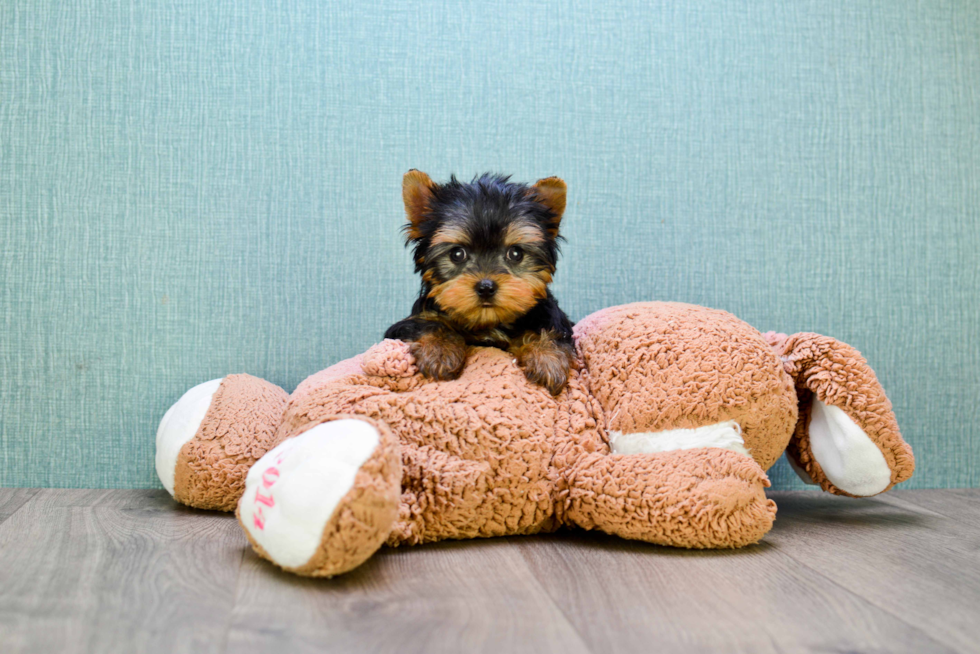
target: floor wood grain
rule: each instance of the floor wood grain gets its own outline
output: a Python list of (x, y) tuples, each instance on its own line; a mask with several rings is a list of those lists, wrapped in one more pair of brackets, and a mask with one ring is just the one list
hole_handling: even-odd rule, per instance
[(222, 652), (235, 595), (234, 590), (246, 542), (233, 517), (199, 512), (176, 506), (163, 492), (141, 491), (41, 490), (0, 526), (0, 641), (5, 652)]
[(576, 631), (536, 581), (516, 548), (504, 539), (442, 543), (420, 548), (389, 550), (353, 572), (330, 581), (303, 579), (279, 571), (250, 553), (243, 568), (229, 642), (229, 652), (264, 652), (288, 640), (291, 652), (530, 652), (575, 654), (589, 652)]
[[(976, 523), (980, 510), (980, 503), (960, 502), (958, 508), (943, 515), (908, 499), (921, 495), (928, 496), (938, 491), (897, 491), (891, 496), (868, 499), (840, 498), (822, 494), (812, 495), (806, 492), (788, 493), (777, 499), (782, 529), (774, 529), (768, 540), (801, 564), (958, 651), (980, 651), (980, 527)], [(935, 498), (920, 501), (935, 502)]]
[(980, 529), (980, 489), (953, 489), (945, 490), (893, 491), (877, 498), (883, 502), (909, 508), (918, 508), (954, 521), (949, 525), (953, 527), (955, 522), (962, 522), (969, 526)]
[(18, 510), (39, 491), (39, 489), (19, 488), (0, 488), (0, 524), (12, 515)]
[(458, 542), (383, 551), (353, 573), (331, 580), (307, 580), (284, 573), (253, 555), (232, 516), (180, 508), (162, 491), (0, 489), (0, 649), (4, 652), (320, 652), (553, 652), (561, 654), (620, 652), (980, 652), (980, 490), (896, 491), (867, 501), (833, 497), (817, 492), (772, 492), (779, 506), (776, 527), (759, 546), (729, 552), (694, 552), (655, 547), (591, 533), (569, 532), (546, 536)]
[[(761, 652), (813, 651), (820, 652), (870, 651), (910, 652), (949, 651), (936, 640), (852, 592), (802, 566), (774, 546), (766, 544), (731, 552), (707, 552), (668, 550), (592, 534), (546, 538), (547, 543), (525, 542), (521, 549), (553, 599), (580, 629), (593, 651), (643, 651), (648, 643), (657, 642), (657, 652)], [(619, 610), (602, 610), (602, 619), (594, 619), (597, 607), (619, 606)]]

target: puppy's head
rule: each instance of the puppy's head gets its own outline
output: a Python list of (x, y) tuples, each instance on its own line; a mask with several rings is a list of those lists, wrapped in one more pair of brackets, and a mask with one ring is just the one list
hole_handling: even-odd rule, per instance
[(484, 329), (513, 322), (545, 297), (555, 269), (558, 254), (559, 226), (565, 206), (566, 184), (557, 177), (544, 178), (531, 186), (510, 182), (508, 177), (486, 174), (464, 184), (452, 177), (448, 183), (437, 185), (424, 173), (413, 169), (403, 177), (403, 195), (408, 221), (405, 230), (409, 244), (413, 244), (416, 271), (421, 274), (427, 294), (452, 320), (465, 329)]

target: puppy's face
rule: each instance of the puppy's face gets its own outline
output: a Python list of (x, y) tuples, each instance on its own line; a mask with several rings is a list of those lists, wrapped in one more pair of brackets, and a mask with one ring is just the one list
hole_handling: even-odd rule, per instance
[(545, 297), (553, 268), (548, 256), (545, 237), (541, 229), (535, 225), (517, 218), (508, 223), (485, 230), (480, 228), (480, 219), (472, 218), (464, 223), (446, 222), (435, 231), (430, 246), (425, 250), (423, 278), (431, 284), (430, 297), (456, 322), (468, 329), (480, 329), (513, 322)]
[(443, 185), (436, 185), (423, 173), (410, 170), (403, 181), (403, 194), (409, 221), (406, 229), (409, 241), (415, 244), (415, 262), (433, 300), (458, 325), (468, 330), (485, 329), (512, 323), (545, 297), (554, 272), (558, 253), (559, 225), (565, 202), (565, 184), (556, 178), (541, 180), (533, 186), (510, 183), (507, 178), (485, 175), (466, 185), (454, 179)]

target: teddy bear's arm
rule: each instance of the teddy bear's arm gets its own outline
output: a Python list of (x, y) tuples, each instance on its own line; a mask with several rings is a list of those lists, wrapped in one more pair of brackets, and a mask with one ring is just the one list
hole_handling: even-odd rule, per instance
[(789, 336), (769, 333), (766, 337), (780, 356), (785, 369), (795, 381), (799, 398), (800, 412), (794, 435), (787, 449), (787, 454), (800, 476), (819, 485), (826, 491), (839, 495), (868, 496), (883, 492), (910, 477), (914, 469), (914, 459), (911, 448), (902, 438), (890, 403), (874, 372), (856, 349), (833, 338), (812, 333), (800, 333)]
[(368, 349), (361, 361), (361, 367), (365, 375), (380, 377), (409, 377), (417, 374), (418, 370), (409, 343), (394, 339), (386, 339)]
[(733, 451), (715, 448), (699, 448), (650, 454), (609, 455), (596, 453), (587, 455), (577, 464), (569, 478), (569, 490), (566, 502), (566, 521), (586, 529), (596, 529), (626, 538), (665, 545), (692, 548), (734, 548), (757, 542), (770, 530), (775, 516), (775, 504), (765, 496), (764, 489), (770, 485), (765, 473), (750, 457)]

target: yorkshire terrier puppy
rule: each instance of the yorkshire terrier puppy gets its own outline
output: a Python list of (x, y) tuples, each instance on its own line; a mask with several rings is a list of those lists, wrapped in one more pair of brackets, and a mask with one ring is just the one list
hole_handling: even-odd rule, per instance
[(414, 246), (415, 271), (422, 275), (421, 291), (409, 317), (389, 327), (384, 337), (408, 342), (420, 372), (430, 378), (441, 380), (457, 379), (465, 365), (467, 345), (494, 346), (513, 354), (529, 380), (558, 395), (566, 384), (574, 358), (572, 324), (548, 289), (558, 257), (559, 226), (566, 203), (566, 184), (557, 177), (544, 178), (530, 186), (511, 182), (508, 177), (486, 174), (464, 184), (452, 177), (449, 182), (438, 186), (424, 173), (413, 169), (403, 177), (403, 197), (408, 220), (405, 230), (408, 244)]

